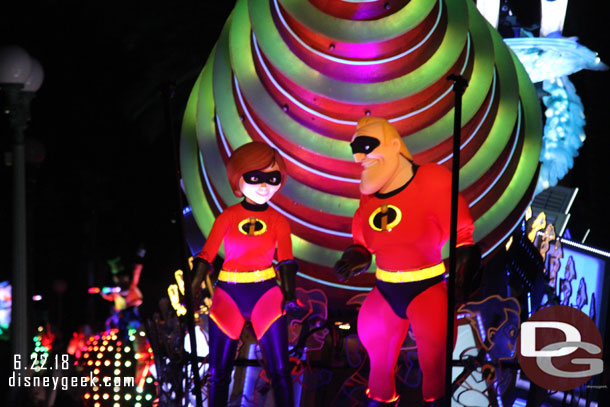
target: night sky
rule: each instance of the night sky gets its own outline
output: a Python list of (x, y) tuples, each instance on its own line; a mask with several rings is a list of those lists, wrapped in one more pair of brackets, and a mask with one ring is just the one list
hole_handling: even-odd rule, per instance
[[(45, 71), (45, 80), (32, 105), (32, 122), (28, 131), (28, 223), (30, 290), (43, 295), (43, 301), (33, 306), (32, 323), (50, 320), (68, 333), (89, 319), (97, 329), (107, 315), (110, 304), (87, 292), (87, 287), (110, 285), (110, 275), (106, 260), (120, 256), (128, 268), (138, 246), (143, 243), (147, 251), (141, 286), (145, 299), (143, 309), (145, 316), (157, 310), (157, 301), (164, 295), (180, 262), (179, 206), (171, 139), (177, 138), (187, 97), (233, 6), (233, 2), (182, 1), (148, 2), (89, 2), (45, 0), (37, 2), (22, 2), (0, 16), (0, 45), (19, 44), (42, 63)], [(570, 76), (585, 106), (587, 138), (573, 169), (560, 184), (581, 189), (572, 209), (572, 218), (568, 226), (574, 238), (579, 241), (590, 227), (587, 244), (610, 251), (610, 217), (606, 202), (610, 171), (610, 132), (607, 96), (610, 92), (609, 73), (584, 71)], [(596, 2), (571, 1), (563, 35), (580, 37), (580, 43), (599, 53), (603, 61), (610, 63), (606, 25), (610, 19), (596, 8)], [(0, 245), (0, 280), (10, 278), (11, 262), (10, 169), (3, 165), (1, 170), (0, 219), (2, 237), (7, 244)], [(514, 4), (521, 13), (523, 26), (536, 19), (523, 1)], [(3, 133), (0, 143), (3, 152), (11, 150), (8, 137)]]

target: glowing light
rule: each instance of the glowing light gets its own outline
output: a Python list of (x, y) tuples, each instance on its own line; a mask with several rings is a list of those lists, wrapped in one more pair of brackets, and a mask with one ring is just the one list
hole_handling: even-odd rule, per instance
[(499, 16), (500, 6), (500, 0), (478, 0), (476, 3), (477, 8), (483, 16), (494, 28), (498, 27)]
[(508, 251), (511, 246), (513, 242), (513, 236), (511, 236), (507, 242), (505, 246), (506, 251)]
[(184, 282), (183, 275), (183, 271), (179, 269), (174, 272), (174, 276), (176, 281), (178, 285), (179, 290), (182, 295), (185, 295)]

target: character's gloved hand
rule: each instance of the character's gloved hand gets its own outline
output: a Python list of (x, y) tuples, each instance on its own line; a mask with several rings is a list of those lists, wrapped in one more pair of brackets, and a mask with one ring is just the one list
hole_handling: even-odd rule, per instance
[(298, 268), (297, 262), (293, 259), (281, 261), (277, 266), (277, 270), (280, 278), (280, 286), (283, 294), (282, 309), (289, 315), (296, 318), (302, 318), (308, 311), (298, 303), (296, 295), (296, 275)]
[(207, 261), (199, 257), (194, 257), (193, 262), (191, 287), (192, 305), (197, 311), (202, 304), (209, 308), (211, 305), (211, 287), (208, 287), (208, 275), (213, 272), (213, 266)]
[(479, 246), (475, 245), (465, 245), (456, 248), (456, 260), (455, 295), (456, 305), (461, 305), (468, 301), (471, 296), (480, 288), (481, 277), (480, 273), (481, 261), (481, 252)]
[(358, 245), (350, 245), (344, 252), (340, 260), (337, 261), (335, 265), (335, 271), (339, 280), (341, 281), (345, 281), (352, 277), (360, 274), (368, 269), (371, 263), (372, 259), (371, 253), (364, 246)]

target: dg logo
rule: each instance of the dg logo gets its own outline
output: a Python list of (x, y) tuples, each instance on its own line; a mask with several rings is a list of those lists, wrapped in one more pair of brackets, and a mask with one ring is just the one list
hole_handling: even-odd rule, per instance
[(382, 232), (386, 231), (390, 231), (400, 223), (402, 219), (402, 214), (399, 208), (393, 205), (386, 204), (382, 204), (381, 206), (374, 210), (371, 214), (369, 218), (369, 225), (373, 230)]
[(531, 316), (529, 320), (521, 324), (521, 330), (518, 342), (518, 358), (519, 364), (523, 371), (531, 381), (543, 388), (555, 391), (565, 391), (574, 389), (586, 383), (592, 376), (602, 373), (603, 369), (602, 350), (602, 340), (600, 332), (594, 322), (584, 313), (576, 308), (559, 305), (542, 308)]
[(266, 223), (262, 220), (254, 217), (249, 217), (239, 222), (238, 227), (239, 231), (243, 234), (249, 236), (259, 236), (263, 234), (267, 231), (267, 227)]

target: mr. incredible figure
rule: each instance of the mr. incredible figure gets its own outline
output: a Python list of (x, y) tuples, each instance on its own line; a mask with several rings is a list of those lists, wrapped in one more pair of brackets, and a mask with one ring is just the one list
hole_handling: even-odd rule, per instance
[[(347, 248), (335, 267), (341, 281), (368, 270), (373, 253), (376, 257), (376, 285), (364, 302), (358, 315), (358, 334), (371, 359), (368, 391), (368, 406), (397, 406), (399, 396), (396, 392), (394, 373), (398, 355), (410, 325), (416, 338), (419, 362), (423, 378), (422, 390), (424, 401), (439, 404), (444, 395), (445, 359), (447, 312), (447, 289), (444, 281), (445, 269), (441, 253), (450, 233), (451, 172), (438, 164), (416, 165), (398, 132), (386, 119), (365, 116), (359, 121), (351, 145), (355, 161), (362, 165), (360, 205), (353, 218), (352, 229), (354, 244)], [(460, 196), (458, 202), (456, 298), (462, 302), (468, 273), (479, 268), (480, 251), (473, 241), (473, 223), (466, 201)]]

